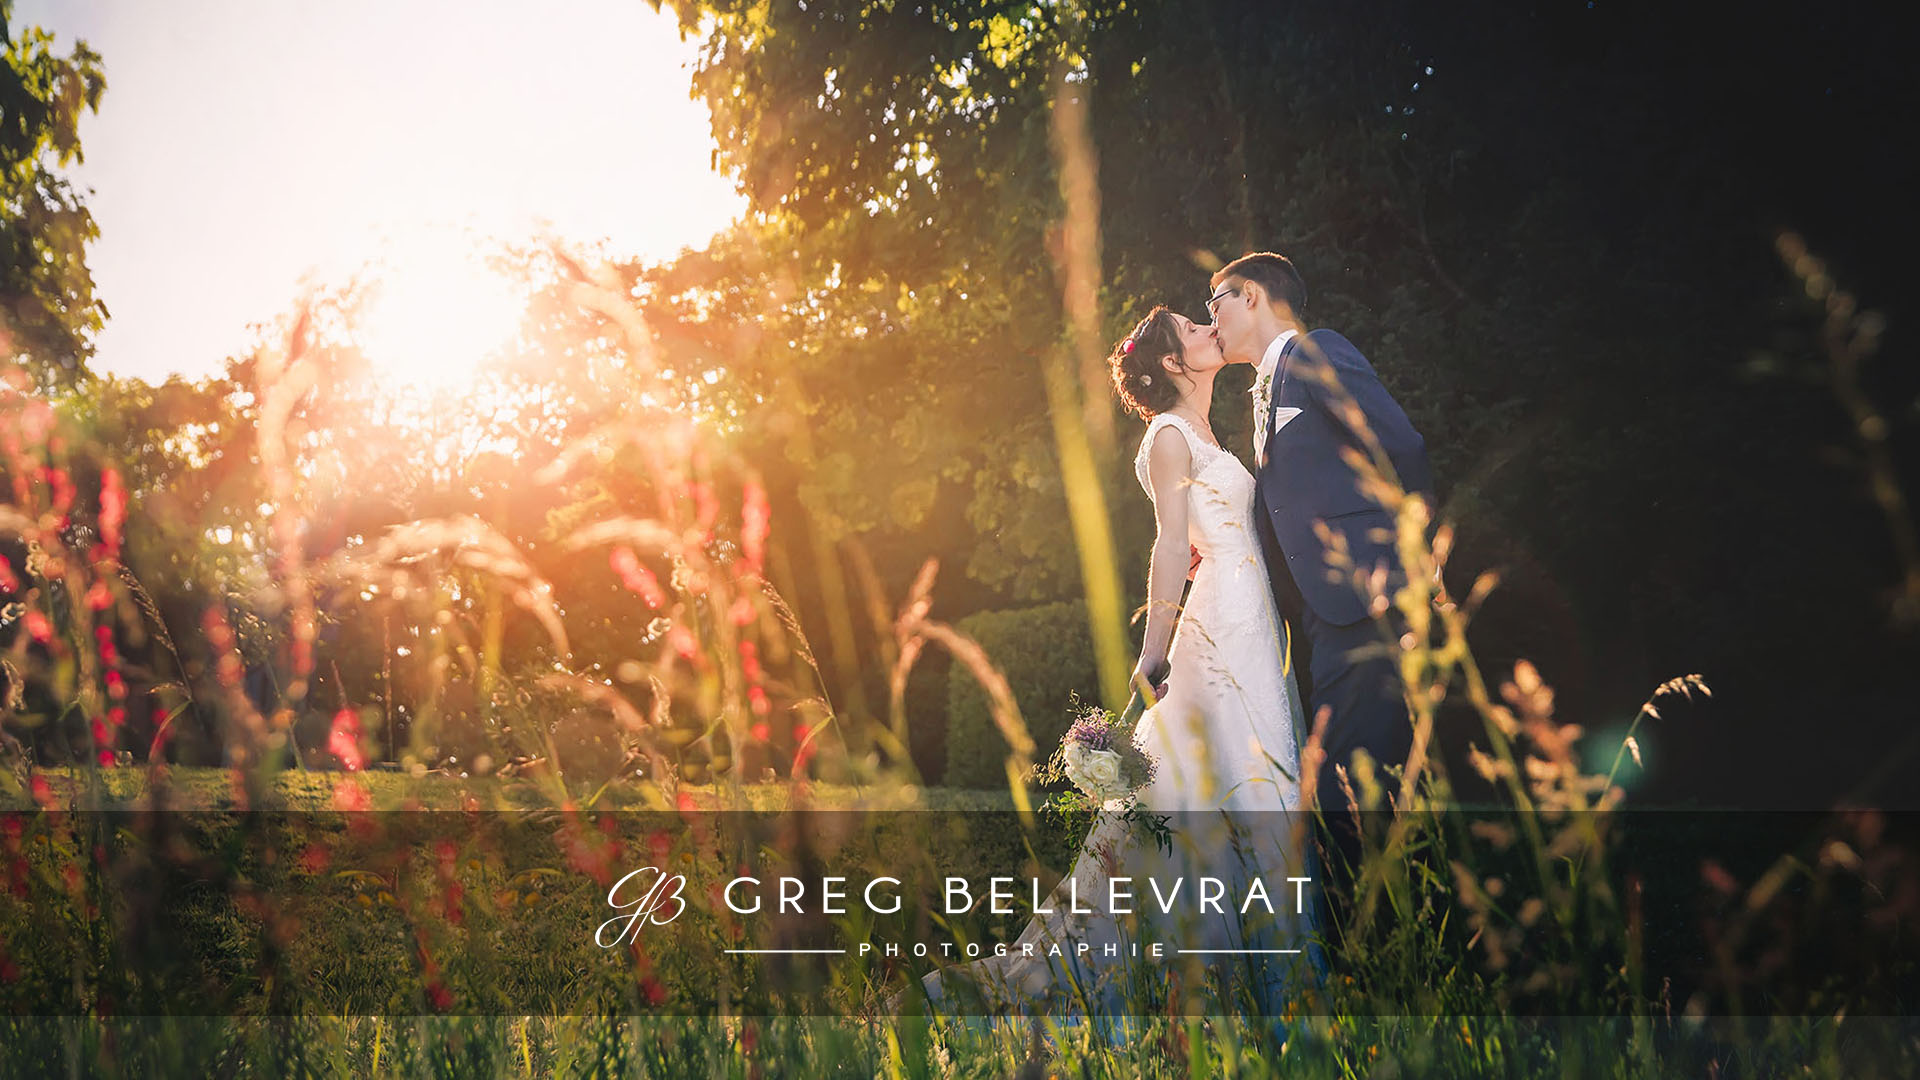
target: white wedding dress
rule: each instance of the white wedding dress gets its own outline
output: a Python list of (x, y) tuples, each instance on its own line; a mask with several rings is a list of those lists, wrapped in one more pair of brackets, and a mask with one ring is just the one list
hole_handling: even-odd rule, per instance
[[(1239, 984), (1218, 1011), (1275, 1010), (1304, 968), (1296, 964), (1310, 930), (1312, 903), (1301, 915), (1292, 878), (1309, 874), (1296, 847), (1301, 706), (1254, 527), (1254, 478), (1234, 455), (1202, 438), (1181, 418), (1164, 414), (1153, 418), (1136, 457), (1136, 473), (1151, 499), (1147, 451), (1160, 431), (1171, 426), (1187, 441), (1192, 456), (1191, 481), (1179, 495), (1188, 499), (1190, 541), (1202, 557), (1171, 641), (1166, 694), (1135, 727), (1134, 741), (1157, 761), (1156, 777), (1138, 796), (1147, 811), (1168, 816), (1174, 847), (1170, 855), (1113, 812), (1099, 815), (1073, 868), (1041, 905), (1053, 913), (1035, 915), (1005, 953), (929, 972), (922, 981), (934, 1009), (948, 1014), (1015, 1011), (1072, 1015), (1125, 1013), (1141, 984), (1226, 974)], [(1110, 878), (1131, 877), (1131, 916), (1106, 912)], [(1225, 898), (1215, 909), (1200, 910), (1198, 881), (1209, 876), (1223, 882)], [(1268, 902), (1240, 910), (1257, 877)], [(1184, 877), (1171, 912), (1161, 903)], [(1071, 896), (1093, 914), (1070, 914)], [(1155, 941), (1162, 945), (1160, 958), (1147, 955)]]

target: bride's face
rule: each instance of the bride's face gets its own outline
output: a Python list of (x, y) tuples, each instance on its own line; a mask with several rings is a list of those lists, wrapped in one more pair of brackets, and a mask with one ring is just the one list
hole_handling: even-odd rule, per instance
[(1256, 342), (1256, 326), (1246, 292), (1247, 283), (1231, 277), (1218, 287), (1209, 303), (1209, 309), (1214, 326), (1218, 332), (1223, 354), (1235, 361), (1246, 363), (1256, 363), (1265, 347), (1265, 342)]
[(1221, 350), (1216, 327), (1197, 323), (1176, 313), (1172, 316), (1175, 322), (1177, 336), (1183, 351), (1182, 360), (1188, 374), (1213, 371), (1224, 365), (1224, 357)]

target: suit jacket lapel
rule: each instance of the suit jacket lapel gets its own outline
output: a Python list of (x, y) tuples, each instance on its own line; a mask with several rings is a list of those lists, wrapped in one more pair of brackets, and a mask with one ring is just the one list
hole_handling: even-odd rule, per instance
[(1267, 404), (1267, 431), (1270, 438), (1275, 429), (1273, 419), (1287, 386), (1291, 361), (1295, 347), (1301, 338), (1297, 333), (1284, 344), (1277, 365), (1274, 388)]
[(1264, 433), (1263, 443), (1255, 448), (1256, 467), (1264, 468), (1266, 443), (1270, 441), (1275, 431), (1274, 419), (1285, 388), (1290, 357), (1293, 346), (1298, 339), (1297, 334), (1283, 345), (1281, 353), (1276, 362), (1276, 368), (1272, 376), (1271, 389), (1264, 403), (1264, 415), (1255, 422), (1264, 421), (1256, 430), (1256, 435)]

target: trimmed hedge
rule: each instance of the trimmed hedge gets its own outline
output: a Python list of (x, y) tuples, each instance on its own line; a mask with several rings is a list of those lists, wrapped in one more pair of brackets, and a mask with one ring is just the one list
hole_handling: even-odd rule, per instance
[[(1084, 602), (1060, 602), (1030, 608), (983, 612), (961, 619), (956, 628), (979, 643), (1007, 679), (1036, 746), (1036, 760), (1049, 756), (1070, 724), (1069, 707), (1074, 692), (1085, 702), (1099, 701), (1098, 677)], [(949, 787), (1005, 789), (1007, 744), (993, 721), (987, 696), (963, 665), (955, 663), (949, 672), (945, 783)]]

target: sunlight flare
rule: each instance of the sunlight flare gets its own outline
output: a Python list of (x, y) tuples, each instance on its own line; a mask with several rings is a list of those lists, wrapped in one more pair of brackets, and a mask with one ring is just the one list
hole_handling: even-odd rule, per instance
[(527, 302), (508, 278), (489, 267), (479, 246), (463, 237), (425, 233), (400, 246), (381, 261), (375, 274), (372, 293), (356, 334), (373, 377), (394, 387), (410, 387), (429, 391), (455, 388), (468, 382), (489, 356), (511, 342), (520, 324)]

